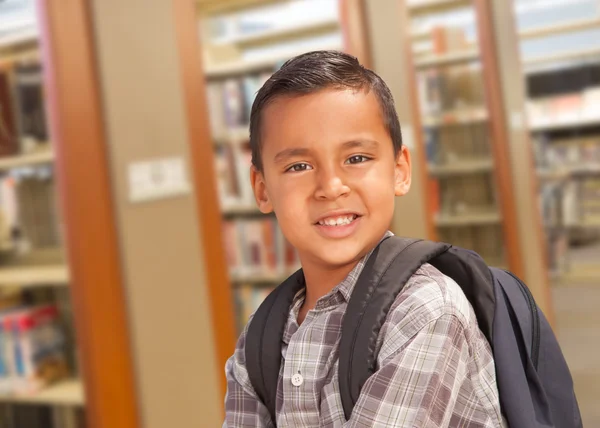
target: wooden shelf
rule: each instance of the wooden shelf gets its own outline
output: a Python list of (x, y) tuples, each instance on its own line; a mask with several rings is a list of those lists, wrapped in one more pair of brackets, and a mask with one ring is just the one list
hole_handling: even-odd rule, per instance
[(31, 287), (51, 285), (60, 286), (68, 286), (70, 279), (69, 271), (66, 265), (60, 265), (38, 266), (28, 266), (0, 267), (0, 287), (5, 286), (14, 286)]
[(489, 212), (487, 213), (483, 212), (481, 213), (469, 213), (458, 215), (438, 215), (435, 219), (435, 224), (439, 227), (462, 226), (480, 225), (495, 224), (501, 222), (501, 215), (497, 212)]
[(456, 162), (452, 162), (447, 165), (437, 165), (429, 164), (428, 169), (430, 174), (436, 176), (453, 175), (472, 174), (491, 171), (493, 168), (493, 163), (492, 159), (479, 159), (475, 160), (464, 160)]
[(600, 174), (600, 163), (592, 163), (588, 164), (583, 164), (579, 166), (573, 166), (568, 168), (569, 174), (579, 176), (592, 175), (596, 175)]
[(49, 150), (44, 150), (36, 153), (17, 155), (14, 156), (0, 157), (0, 170), (9, 170), (9, 169), (36, 165), (52, 163), (55, 158), (53, 151)]
[(571, 175), (568, 169), (562, 168), (543, 168), (537, 169), (537, 175), (540, 180), (546, 180), (550, 181), (554, 180), (558, 181), (565, 180)]
[(261, 212), (256, 205), (250, 205), (240, 204), (238, 205), (234, 205), (228, 206), (223, 208), (222, 212), (225, 216), (248, 215), (266, 215)]
[(589, 19), (584, 19), (553, 25), (535, 27), (527, 30), (520, 31), (519, 35), (521, 39), (527, 39), (547, 37), (548, 36), (592, 29), (600, 27), (600, 18), (593, 18)]
[(600, 221), (578, 221), (580, 222), (567, 224), (566, 227), (570, 228), (591, 229), (600, 229)]
[(584, 127), (593, 126), (600, 126), (600, 117), (588, 117), (584, 118), (576, 118), (571, 120), (565, 121), (557, 121), (546, 123), (531, 123), (529, 127), (530, 131), (535, 132), (551, 131), (565, 129)]
[(465, 62), (475, 61), (479, 59), (479, 53), (477, 49), (472, 49), (461, 52), (456, 52), (440, 55), (430, 55), (420, 58), (415, 63), (416, 68), (424, 68), (464, 63)]
[(331, 30), (336, 30), (339, 26), (339, 21), (334, 17), (325, 17), (325, 19), (317, 19), (307, 22), (303, 22), (289, 27), (271, 29), (254, 34), (232, 37), (225, 37), (214, 41), (212, 45), (228, 45), (232, 44), (243, 45), (263, 44), (269, 42), (274, 42), (283, 39), (302, 36), (308, 34), (322, 33)]
[(439, 12), (450, 9), (467, 6), (473, 3), (469, 0), (414, 0), (408, 2), (408, 6), (409, 10), (412, 14), (422, 14), (426, 13)]
[[(209, 78), (221, 78), (229, 76), (274, 69), (281, 63), (292, 57), (305, 52), (306, 50), (295, 51), (280, 55), (276, 55), (258, 60), (242, 60), (242, 59), (220, 64), (207, 65), (205, 69), (206, 76)], [(333, 45), (331, 46), (324, 46), (320, 49), (343, 49), (338, 45)]]
[(433, 127), (438, 126), (458, 124), (464, 124), (481, 122), (489, 119), (488, 113), (486, 109), (482, 107), (473, 107), (471, 108), (464, 108), (447, 111), (437, 115), (429, 115), (423, 118), (423, 126)]
[(214, 137), (215, 144), (219, 145), (226, 144), (234, 144), (241, 143), (249, 141), (249, 126), (228, 130), (224, 132), (220, 135)]
[(0, 50), (7, 49), (20, 44), (30, 43), (34, 42), (38, 40), (39, 34), (37, 27), (34, 25), (19, 31), (10, 33), (0, 38)]
[(233, 283), (239, 284), (242, 283), (258, 283), (279, 284), (285, 280), (293, 273), (298, 269), (294, 269), (296, 270), (291, 270), (286, 273), (264, 273), (242, 274), (230, 274), (230, 277)]
[(232, 13), (244, 10), (250, 7), (261, 6), (272, 4), (279, 2), (281, 0), (230, 0), (226, 1), (220, 0), (195, 0), (200, 13), (205, 14)]
[(60, 406), (85, 406), (84, 390), (81, 381), (76, 379), (71, 379), (58, 382), (55, 384), (47, 386), (39, 392), (31, 395), (0, 395), (0, 402), (6, 403), (19, 404), (53, 405)]
[[(519, 31), (519, 37), (525, 40), (562, 34), (591, 29), (600, 28), (600, 18), (593, 18), (589, 19), (583, 19), (554, 25), (540, 26), (525, 30)], [(431, 38), (431, 31), (429, 30), (411, 31), (411, 37), (416, 40), (421, 40)]]
[(572, 51), (551, 55), (546, 55), (530, 58), (523, 61), (525, 68), (525, 73), (532, 73), (538, 70), (531, 68), (533, 67), (545, 65), (553, 63), (566, 62), (576, 60), (587, 59), (587, 58), (600, 56), (600, 48), (594, 48), (592, 49), (585, 49)]

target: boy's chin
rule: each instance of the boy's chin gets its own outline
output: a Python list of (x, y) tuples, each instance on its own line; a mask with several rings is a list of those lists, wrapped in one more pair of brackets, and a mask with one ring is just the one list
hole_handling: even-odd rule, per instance
[(359, 261), (365, 254), (364, 248), (356, 243), (345, 243), (342, 245), (325, 245), (315, 249), (313, 256), (317, 259), (324, 265), (333, 268), (341, 267)]

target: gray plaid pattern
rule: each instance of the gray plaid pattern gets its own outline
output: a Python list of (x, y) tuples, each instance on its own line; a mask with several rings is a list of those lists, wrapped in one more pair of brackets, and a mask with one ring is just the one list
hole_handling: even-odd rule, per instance
[[(304, 290), (297, 294), (285, 328), (282, 350), (283, 359), (277, 394), (277, 423), (279, 427), (497, 427), (505, 425), (501, 415), (492, 354), (489, 345), (479, 329), (472, 308), (457, 284), (427, 263), (412, 277), (394, 303), (378, 337), (378, 370), (365, 383), (349, 421), (345, 420), (339, 392), (338, 375), (338, 350), (343, 316), (353, 288), (369, 253), (342, 282), (319, 301), (300, 326), (295, 322), (304, 298)], [(225, 400), (226, 418), (223, 427), (273, 427), (267, 409), (257, 398), (248, 378), (244, 358), (245, 331), (239, 339), (235, 352), (226, 365), (228, 388)], [(290, 378), (299, 372), (303, 378), (302, 386), (294, 386)]]

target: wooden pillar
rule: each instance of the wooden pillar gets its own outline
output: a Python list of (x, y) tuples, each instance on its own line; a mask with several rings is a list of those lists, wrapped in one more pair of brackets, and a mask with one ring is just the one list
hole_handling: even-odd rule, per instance
[(72, 281), (70, 285), (75, 317), (77, 342), (81, 353), (85, 389), (87, 419), (91, 428), (134, 428), (140, 426), (137, 408), (137, 397), (134, 380), (127, 307), (115, 220), (108, 154), (95, 52), (89, 3), (83, 0), (62, 1), (38, 0), (48, 110), (53, 147), (56, 153), (56, 170), (64, 224), (64, 230)]

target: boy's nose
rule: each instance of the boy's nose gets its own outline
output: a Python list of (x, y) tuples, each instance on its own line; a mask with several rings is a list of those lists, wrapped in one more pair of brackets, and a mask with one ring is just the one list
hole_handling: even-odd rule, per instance
[(336, 199), (349, 193), (350, 189), (343, 181), (338, 175), (330, 175), (327, 177), (323, 177), (315, 193), (315, 196), (317, 199), (328, 200)]

